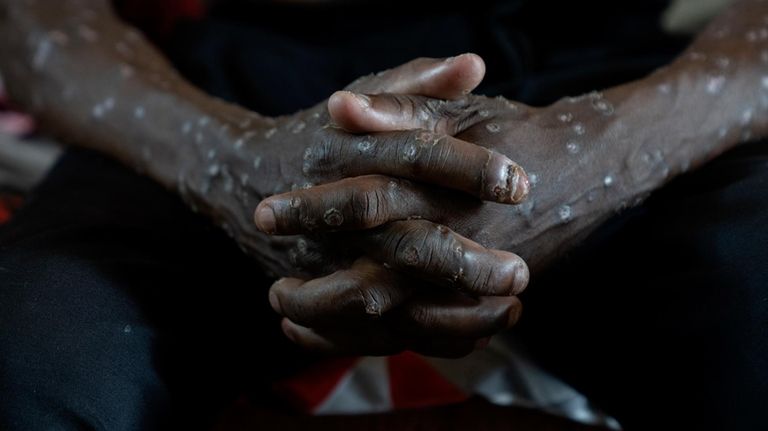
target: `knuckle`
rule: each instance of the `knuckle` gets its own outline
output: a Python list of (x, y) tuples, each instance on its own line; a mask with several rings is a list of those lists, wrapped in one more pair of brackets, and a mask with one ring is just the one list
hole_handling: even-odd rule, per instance
[(444, 100), (428, 98), (420, 105), (423, 113), (422, 116), (424, 121), (430, 121), (431, 130), (439, 130), (438, 127), (441, 123), (452, 119), (453, 115), (447, 108), (450, 104)]
[[(516, 257), (511, 260), (500, 261), (498, 257), (490, 256), (487, 251), (474, 251), (466, 254), (464, 261), (467, 271), (461, 281), (461, 287), (475, 294), (479, 294), (483, 296), (514, 296), (521, 292), (527, 280), (527, 269), (522, 261)], [(518, 266), (517, 262), (523, 264)]]
[(329, 175), (337, 172), (343, 163), (343, 157), (344, 139), (341, 133), (336, 131), (332, 131), (322, 136), (315, 135), (317, 139), (304, 150), (303, 157), (302, 172), (307, 176), (311, 178), (325, 178)]
[(472, 120), (473, 114), (467, 108), (467, 103), (465, 99), (454, 101), (449, 101), (441, 103), (439, 107), (439, 111), (436, 115), (439, 123), (437, 129), (445, 132), (450, 135), (455, 135), (467, 129), (477, 122)]
[(275, 295), (278, 301), (281, 306), (282, 314), (289, 319), (300, 324), (305, 322), (306, 308), (307, 308), (303, 302), (301, 297), (288, 290), (276, 290)]
[(446, 128), (450, 134), (455, 135), (460, 133), (468, 129), (473, 126), (477, 123), (471, 116), (463, 115), (462, 116), (454, 117), (449, 120), (446, 120)]
[(299, 269), (310, 271), (316, 271), (320, 269), (326, 270), (333, 264), (329, 258), (330, 251), (324, 246), (317, 242), (305, 237), (299, 237), (296, 241), (294, 246), (288, 249), (289, 259), (292, 265)]
[(389, 202), (387, 194), (381, 190), (382, 189), (375, 184), (364, 190), (353, 192), (349, 200), (351, 216), (361, 228), (370, 228), (379, 225), (388, 220), (389, 210)]
[(306, 216), (308, 204), (305, 194), (295, 190), (285, 204), (272, 206), (276, 213), (276, 217), (289, 223), (291, 223), (297, 220), (301, 220)]
[(439, 149), (446, 140), (446, 135), (427, 130), (419, 130), (400, 134), (396, 142), (396, 147), (400, 156), (401, 160), (411, 165), (412, 170), (417, 171), (429, 166), (436, 149)]
[(413, 326), (424, 331), (431, 331), (438, 327), (438, 319), (434, 312), (430, 308), (423, 305), (417, 305), (409, 308), (408, 314), (409, 320)]
[(426, 123), (430, 121), (432, 117), (432, 114), (428, 106), (420, 100), (413, 96), (407, 95), (398, 95), (394, 97), (394, 99), (398, 105), (399, 111), (403, 116), (422, 123)]
[(491, 281), (493, 277), (493, 268), (491, 265), (481, 264), (478, 269), (474, 277), (472, 277), (467, 286), (468, 289), (475, 293), (483, 295), (492, 295), (497, 293)]
[(294, 195), (288, 200), (287, 205), (280, 205), (277, 216), (287, 224), (293, 226), (309, 231), (315, 230), (318, 226), (317, 217), (314, 213), (314, 208), (307, 194), (294, 191)]
[(413, 113), (414, 106), (409, 100), (408, 96), (404, 95), (397, 94), (393, 94), (388, 96), (391, 101), (395, 106), (396, 111), (405, 117), (411, 117)]
[(466, 130), (493, 115), (493, 111), (486, 109), (484, 105), (467, 97), (454, 100), (427, 99), (426, 105), (435, 121), (434, 130), (453, 136), (461, 132)]
[(375, 136), (369, 134), (365, 135), (359, 136), (359, 140), (354, 145), (357, 155), (366, 157), (371, 158), (375, 158), (379, 149), (377, 145), (378, 141)]
[(441, 134), (454, 134), (454, 127), (455, 119), (460, 113), (454, 113), (446, 108), (453, 105), (448, 102), (438, 99), (427, 98), (416, 101), (415, 116), (420, 122), (422, 128)]
[(401, 266), (412, 267), (422, 266), (425, 262), (429, 260), (428, 250), (425, 244), (429, 235), (429, 230), (425, 222), (417, 221), (402, 225), (402, 228), (394, 233), (395, 244), (394, 245), (393, 256), (395, 263)]
[(391, 296), (384, 290), (363, 282), (359, 278), (350, 283), (348, 290), (350, 297), (350, 304), (354, 314), (358, 315), (362, 314), (371, 318), (380, 318), (382, 314), (391, 308), (392, 300)]
[(438, 259), (435, 261), (440, 264), (435, 270), (450, 283), (454, 285), (461, 285), (466, 269), (464, 249), (461, 244), (458, 235), (448, 230), (443, 226), (438, 226), (437, 230), (440, 237), (436, 239), (433, 247), (437, 250)]
[(415, 164), (419, 159), (421, 151), (421, 144), (412, 133), (405, 133), (400, 135), (396, 141), (395, 147), (400, 159), (406, 163)]
[(411, 226), (402, 233), (397, 243), (395, 254), (395, 260), (399, 265), (407, 267), (416, 267), (431, 274), (448, 278), (455, 282), (458, 278), (457, 274), (463, 274), (463, 250), (458, 240), (458, 236), (445, 226), (437, 225), (424, 221), (410, 221)]

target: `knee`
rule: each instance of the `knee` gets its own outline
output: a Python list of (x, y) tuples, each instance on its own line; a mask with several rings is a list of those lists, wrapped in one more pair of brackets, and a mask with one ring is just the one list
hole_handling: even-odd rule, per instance
[(0, 392), (7, 394), (0, 406), (0, 428), (9, 430), (68, 429), (145, 429), (146, 414), (156, 408), (163, 391), (153, 367), (151, 337), (129, 297), (84, 260), (47, 256), (26, 259), (22, 266), (0, 255)]

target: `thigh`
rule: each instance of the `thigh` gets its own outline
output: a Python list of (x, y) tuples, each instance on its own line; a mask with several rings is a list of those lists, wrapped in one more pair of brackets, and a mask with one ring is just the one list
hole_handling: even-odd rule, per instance
[(765, 401), (768, 397), (768, 186), (768, 144), (749, 144), (678, 180), (649, 199), (646, 204), (620, 217), (596, 233), (585, 245), (531, 285), (525, 295), (526, 312), (518, 332), (539, 359), (618, 418), (628, 430), (665, 428), (676, 424), (686, 429), (765, 429), (768, 423)]
[[(291, 365), (291, 348), (280, 334), (278, 318), (270, 311), (266, 298), (268, 283), (251, 260), (244, 256), (232, 241), (203, 219), (191, 213), (175, 196), (113, 162), (87, 152), (71, 151), (66, 155), (13, 221), (0, 232), (0, 429), (36, 429), (92, 427), (96, 429), (151, 429), (167, 420), (185, 418), (200, 424), (219, 406), (247, 388), (263, 387)], [(169, 417), (174, 409), (184, 415)]]

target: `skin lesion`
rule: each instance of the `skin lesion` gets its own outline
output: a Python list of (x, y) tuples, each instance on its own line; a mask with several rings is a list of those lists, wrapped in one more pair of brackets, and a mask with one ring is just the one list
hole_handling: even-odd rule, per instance
[[(136, 148), (107, 142), (110, 151), (129, 159), (172, 186), (182, 172), (187, 192), (200, 195), (200, 207), (213, 207), (219, 218), (231, 217), (235, 211), (243, 211), (249, 217), (237, 217), (228, 224), (250, 223), (250, 210), (264, 196), (328, 179), (348, 162), (340, 152), (342, 147), (349, 146), (353, 166), (372, 150), (378, 154), (387, 144), (358, 137), (348, 142), (332, 135), (332, 130), (318, 130), (323, 119), (311, 116), (322, 111), (317, 109), (300, 116), (269, 124), (267, 120), (258, 119), (259, 125), (239, 134), (239, 122), (251, 119), (243, 113), (237, 122), (211, 116), (205, 125), (199, 122), (215, 104), (202, 95), (182, 90), (170, 68), (165, 68), (160, 56), (140, 47), (127, 36), (127, 28), (110, 19), (91, 29), (89, 19), (81, 11), (76, 14), (80, 27), (69, 33), (70, 45), (87, 46), (95, 44), (133, 69), (132, 75), (122, 81), (146, 80), (151, 90), (163, 94), (167, 105), (178, 105), (189, 95), (198, 109), (173, 109), (184, 113), (168, 120), (179, 133), (179, 141), (169, 152), (155, 147)], [(627, 197), (617, 198), (621, 193), (630, 194), (665, 181), (665, 163), (673, 175), (676, 162), (656, 157), (655, 149), (647, 151), (652, 157), (649, 168), (625, 153), (614, 159), (633, 164), (628, 175), (612, 162), (601, 161), (602, 150), (627, 145), (642, 145), (664, 137), (650, 135), (633, 129), (634, 143), (615, 125), (638, 120), (626, 115), (627, 108), (622, 92), (610, 91), (562, 101), (554, 108), (526, 109), (507, 101), (469, 96), (454, 102), (438, 103), (428, 100), (421, 108), (413, 109), (413, 116), (440, 114), (473, 130), (469, 135), (507, 154), (537, 175), (537, 185), (530, 207), (522, 207), (523, 230), (544, 229), (576, 225), (586, 215), (620, 205)], [(124, 121), (144, 127), (157, 114), (143, 108), (139, 111), (132, 99), (106, 92), (78, 108), (85, 111), (90, 124), (119, 112), (121, 117), (109, 120)], [(512, 202), (519, 188), (508, 168), (496, 176), (504, 181), (489, 181), (482, 190), (497, 201), (510, 193)], [(405, 142), (397, 156), (417, 168), (423, 168), (420, 160), (429, 151), (411, 140)], [(50, 44), (41, 44), (31, 54), (31, 65), (47, 65), (53, 54)], [(191, 153), (189, 160), (178, 163), (170, 158), (153, 167), (148, 160), (169, 153)], [(703, 90), (723, 94), (731, 87), (731, 79), (706, 82)], [(595, 193), (612, 198), (610, 205), (589, 201)], [(46, 16), (40, 22), (47, 22), (52, 13), (42, 8), (29, 15)], [(465, 106), (465, 118), (455, 120), (455, 106)], [(103, 79), (94, 86), (108, 89), (114, 84)], [(647, 117), (636, 122), (638, 127), (652, 124)], [(282, 142), (299, 142), (288, 152)], [(669, 80), (671, 93), (677, 92), (674, 78)], [(278, 152), (292, 156), (269, 157), (268, 152)], [(223, 125), (229, 126), (227, 134), (216, 129)], [(7, 7), (17, 3), (6, 0), (0, 4)], [(728, 63), (728, 70), (736, 67), (736, 60)], [(324, 147), (313, 143), (319, 136)], [(100, 2), (91, 9), (98, 14)], [(209, 155), (213, 148), (217, 151), (212, 159)], [(677, 102), (685, 102), (682, 93)], [(338, 219), (330, 216), (331, 224)]]

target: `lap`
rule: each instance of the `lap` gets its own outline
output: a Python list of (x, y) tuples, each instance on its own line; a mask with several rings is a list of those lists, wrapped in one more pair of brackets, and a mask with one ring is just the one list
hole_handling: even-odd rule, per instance
[(768, 217), (768, 144), (756, 143), (739, 148), (698, 171), (678, 179), (636, 209), (617, 218), (594, 234), (585, 244), (529, 287), (523, 298), (526, 311), (517, 332), (538, 359), (620, 419), (640, 430), (659, 425), (663, 418), (676, 418), (688, 427), (699, 425), (701, 429), (756, 429), (768, 423), (763, 401), (768, 398)]
[[(192, 213), (170, 193), (110, 161), (86, 152), (69, 152), (18, 216), (0, 234), (0, 388), (16, 395), (0, 407), (0, 420), (32, 420), (55, 399), (71, 420), (118, 420), (112, 429), (149, 428), (130, 423), (164, 419), (162, 412), (178, 406), (186, 411), (204, 411), (249, 388), (266, 387), (272, 379), (295, 368), (305, 355), (293, 350), (279, 332), (278, 320), (265, 301), (268, 282), (227, 237)], [(668, 186), (639, 208), (612, 221), (549, 273), (537, 279), (525, 294), (526, 314), (517, 331), (536, 358), (628, 424), (657, 425), (662, 415), (701, 419), (710, 425), (736, 417), (755, 422), (768, 385), (766, 348), (768, 265), (764, 244), (768, 243), (768, 174), (764, 147), (750, 146), (739, 150)], [(26, 423), (14, 429), (42, 429), (46, 424)]]
[[(274, 378), (292, 367), (292, 348), (280, 333), (278, 317), (270, 310), (265, 297), (269, 282), (228, 237), (191, 212), (170, 193), (113, 162), (87, 152), (71, 151), (65, 156), (15, 219), (0, 232), (0, 392), (15, 394), (0, 406), (0, 420), (17, 424), (3, 429), (47, 429), (49, 425), (39, 421), (110, 421), (107, 429), (150, 429), (149, 422), (167, 419), (161, 414), (176, 406), (186, 412), (209, 412), (247, 388), (264, 388)], [(53, 403), (69, 413), (68, 419), (39, 414)]]

